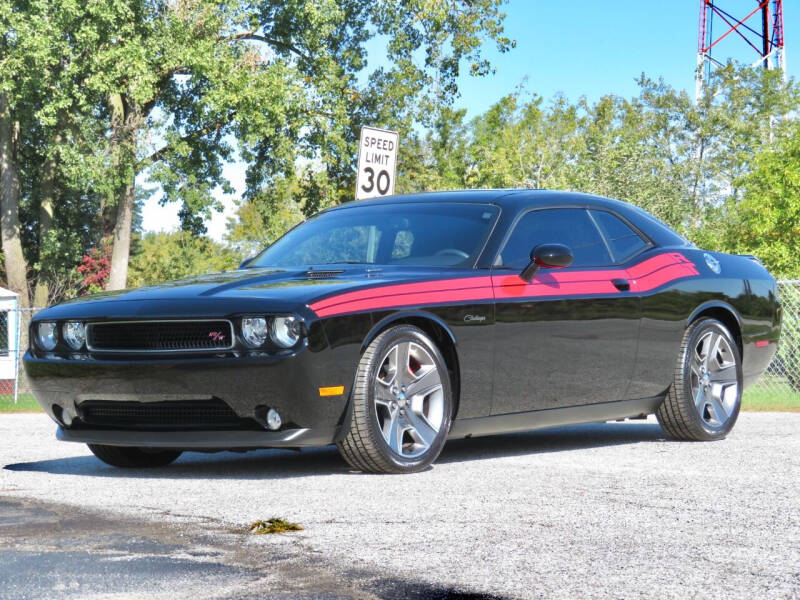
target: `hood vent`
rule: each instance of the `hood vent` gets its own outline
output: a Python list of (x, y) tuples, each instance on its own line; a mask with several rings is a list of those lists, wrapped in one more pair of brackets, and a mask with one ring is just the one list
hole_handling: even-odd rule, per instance
[(309, 269), (305, 274), (307, 278), (312, 280), (333, 278), (340, 274), (344, 272), (343, 270), (317, 270)]

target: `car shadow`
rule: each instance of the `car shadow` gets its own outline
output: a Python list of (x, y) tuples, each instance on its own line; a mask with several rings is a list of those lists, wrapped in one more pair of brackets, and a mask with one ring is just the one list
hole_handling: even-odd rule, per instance
[[(224, 452), (209, 454), (188, 451), (174, 463), (166, 467), (150, 469), (120, 469), (106, 465), (91, 455), (10, 464), (3, 466), (5, 470), (23, 472), (40, 472), (55, 475), (85, 475), (97, 477), (128, 478), (158, 478), (181, 479), (185, 478), (230, 479), (278, 479), (340, 474), (357, 474), (343, 461), (334, 445), (317, 448), (305, 448), (301, 450), (269, 449), (251, 451), (246, 453)], [(663, 441), (664, 433), (656, 423), (643, 422), (639, 423), (608, 423), (568, 426), (545, 430), (448, 441), (436, 463), (445, 464), (515, 456), (569, 451), (619, 445)]]
[(618, 445), (626, 445), (647, 442), (665, 441), (665, 435), (660, 426), (654, 422), (632, 422), (597, 423), (565, 426), (541, 430), (448, 441), (437, 463), (448, 463), (524, 455), (577, 450)]

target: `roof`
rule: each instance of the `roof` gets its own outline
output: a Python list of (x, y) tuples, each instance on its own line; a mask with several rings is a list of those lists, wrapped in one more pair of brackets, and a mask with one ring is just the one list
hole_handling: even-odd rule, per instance
[(514, 207), (523, 204), (567, 204), (582, 203), (600, 205), (628, 205), (620, 201), (584, 193), (567, 191), (539, 189), (474, 189), (472, 190), (458, 190), (427, 192), (404, 195), (398, 195), (344, 203), (327, 210), (336, 210), (349, 207), (364, 205), (382, 205), (402, 203), (445, 202), (496, 204), (502, 207)]
[(0, 298), (4, 299), (7, 298), (15, 298), (19, 295), (18, 294), (12, 291), (5, 288), (0, 287)]

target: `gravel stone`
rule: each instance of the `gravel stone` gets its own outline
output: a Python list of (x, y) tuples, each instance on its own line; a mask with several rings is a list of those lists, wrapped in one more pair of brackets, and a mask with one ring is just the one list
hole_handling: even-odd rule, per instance
[(42, 414), (0, 414), (0, 494), (187, 527), (242, 529), (255, 520), (279, 516), (303, 526), (305, 530), (287, 535), (242, 537), (242, 544), (267, 551), (282, 552), (351, 578), (373, 578), (372, 591), (379, 597), (391, 597), (392, 581), (513, 598), (800, 598), (800, 414), (742, 413), (732, 435), (717, 443), (668, 442), (654, 420), (566, 427), (553, 430), (448, 442), (440, 459), (426, 472), (408, 475), (368, 475), (352, 472), (333, 447), (297, 451), (279, 450), (214, 454), (186, 453), (172, 466), (151, 470), (120, 470), (102, 464), (83, 446), (55, 441), (53, 423)]

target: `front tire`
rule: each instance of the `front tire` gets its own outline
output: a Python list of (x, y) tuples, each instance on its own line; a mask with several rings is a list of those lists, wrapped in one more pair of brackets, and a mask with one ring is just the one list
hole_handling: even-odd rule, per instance
[(439, 456), (450, 428), (453, 404), (451, 384), (446, 364), (436, 345), (422, 330), (409, 325), (399, 325), (385, 330), (372, 341), (363, 354), (358, 366), (352, 396), (353, 409), (348, 433), (338, 445), (341, 454), (352, 467), (365, 472), (392, 473), (408, 473), (423, 470)]
[(128, 447), (88, 444), (88, 447), (97, 458), (109, 465), (122, 468), (152, 468), (165, 466), (173, 462), (183, 453), (179, 450), (147, 449), (135, 447)]
[(732, 429), (738, 417), (742, 394), (742, 362), (738, 347), (727, 328), (719, 321), (709, 318), (703, 318), (691, 324), (685, 334), (677, 362), (673, 382), (656, 414), (659, 422), (670, 438), (681, 440), (709, 441), (723, 439)]

